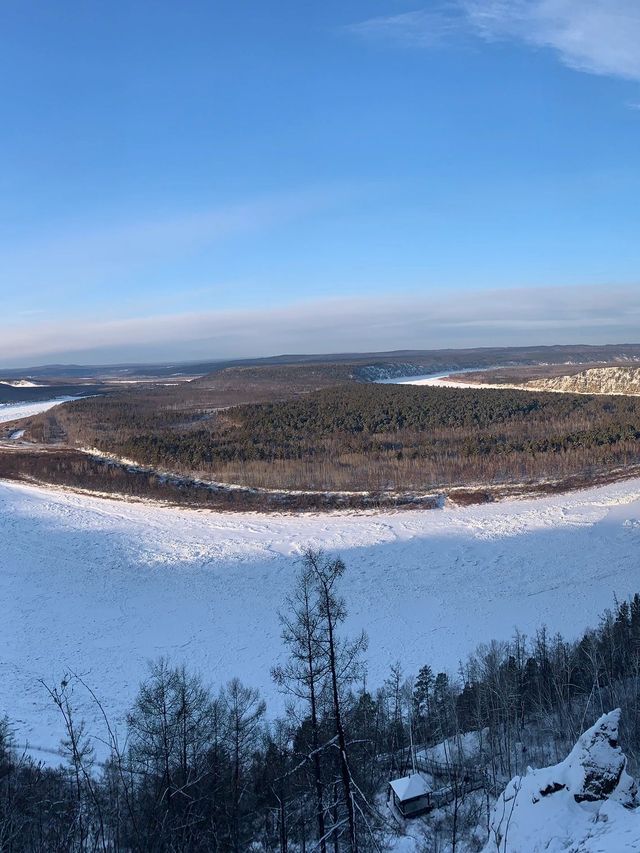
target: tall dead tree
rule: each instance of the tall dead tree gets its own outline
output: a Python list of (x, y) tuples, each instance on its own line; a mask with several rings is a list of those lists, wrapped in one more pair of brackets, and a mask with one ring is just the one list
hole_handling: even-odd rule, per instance
[(286, 664), (273, 668), (272, 674), (277, 684), (287, 693), (308, 707), (311, 732), (311, 745), (310, 760), (312, 769), (317, 829), (320, 853), (326, 853), (325, 800), (322, 767), (320, 728), (320, 703), (328, 673), (328, 667), (321, 643), (323, 622), (314, 593), (314, 574), (306, 561), (296, 581), (294, 593), (286, 601), (284, 610), (280, 614), (283, 640), (289, 651), (289, 658)]
[(337, 585), (345, 570), (345, 565), (341, 559), (327, 560), (321, 553), (310, 550), (305, 553), (305, 565), (312, 571), (318, 602), (318, 609), (321, 619), (322, 629), (321, 644), (328, 672), (339, 758), (340, 773), (347, 818), (349, 847), (352, 853), (357, 853), (358, 844), (355, 795), (356, 791), (349, 766), (348, 747), (343, 717), (341, 687), (358, 677), (360, 656), (367, 646), (367, 638), (363, 633), (353, 642), (340, 641), (336, 630), (346, 617), (345, 601), (337, 594)]

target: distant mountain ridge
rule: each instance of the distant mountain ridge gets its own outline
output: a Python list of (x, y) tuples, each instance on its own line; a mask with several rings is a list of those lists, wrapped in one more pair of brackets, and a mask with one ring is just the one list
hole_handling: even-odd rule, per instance
[(266, 357), (225, 359), (221, 358), (193, 361), (171, 361), (151, 363), (93, 364), (49, 364), (16, 368), (0, 367), (0, 379), (40, 381), (46, 379), (59, 381), (64, 378), (101, 380), (114, 378), (200, 376), (219, 372), (230, 367), (250, 367), (313, 364), (345, 364), (368, 370), (361, 378), (367, 379), (390, 378), (403, 375), (397, 371), (408, 370), (415, 375), (430, 372), (471, 368), (486, 369), (495, 365), (512, 366), (538, 364), (575, 364), (629, 362), (640, 361), (640, 343), (596, 345), (575, 344), (543, 346), (493, 347), (405, 350), (319, 354), (284, 354)]

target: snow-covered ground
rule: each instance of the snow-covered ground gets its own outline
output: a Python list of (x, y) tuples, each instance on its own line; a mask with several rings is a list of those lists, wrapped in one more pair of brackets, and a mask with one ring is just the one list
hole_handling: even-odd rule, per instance
[(481, 368), (476, 367), (459, 370), (419, 375), (392, 377), (377, 380), (377, 384), (391, 384), (414, 385), (449, 387), (474, 387), (495, 388), (504, 386), (474, 383), (466, 383), (462, 381), (451, 380), (450, 377), (457, 377), (465, 374), (478, 372), (478, 370), (489, 370), (493, 368)]
[(565, 760), (554, 766), (528, 771), (525, 775), (514, 777), (498, 800), (492, 813), (490, 837), (483, 853), (510, 853), (515, 850), (525, 853), (622, 853), (640, 850), (640, 810), (636, 796), (637, 784), (625, 771), (626, 758), (618, 744), (619, 709), (602, 716), (593, 727), (583, 734)]
[(459, 375), (459, 373), (449, 373), (436, 376), (422, 376), (406, 378), (400, 378), (392, 384), (414, 385), (436, 387), (496, 389), (515, 388), (524, 388), (524, 386), (460, 381), (450, 378)]
[[(515, 625), (529, 633), (542, 623), (573, 636), (595, 621), (603, 607), (640, 589), (640, 479), (566, 495), (446, 510), (296, 515), (225, 514), (103, 499), (19, 484), (0, 483), (0, 593), (4, 605), (0, 628), (0, 710), (15, 720), (19, 737), (37, 746), (55, 747), (62, 732), (61, 723), (37, 679), (55, 683), (70, 669), (83, 676), (99, 695), (112, 719), (121, 719), (132, 701), (149, 660), (164, 654), (201, 672), (209, 683), (221, 684), (234, 674), (263, 691), (274, 714), (283, 706), (268, 673), (282, 650), (276, 613), (290, 590), (301, 550), (309, 545), (342, 555), (348, 566), (343, 589), (350, 612), (347, 630), (369, 632), (370, 685), (380, 685), (391, 663), (399, 659), (410, 674), (424, 664), (455, 670), (458, 661), (482, 641), (509, 637)], [(93, 731), (101, 732), (98, 715), (79, 691), (75, 696)]]
[(5, 385), (18, 388), (29, 387), (46, 387), (41, 384), (28, 380), (18, 380), (16, 381), (0, 381), (0, 385)]
[(0, 404), (0, 423), (4, 423), (21, 418), (31, 417), (62, 403), (77, 399), (69, 395), (56, 398), (44, 401), (34, 402), (27, 402)]
[(489, 370), (493, 368), (471, 368), (455, 371), (448, 371), (443, 373), (401, 377), (379, 380), (379, 384), (390, 384), (413, 385), (433, 387), (470, 388), (479, 389), (508, 389), (543, 390), (520, 385), (490, 383), (466, 382), (456, 378), (468, 373), (474, 373), (480, 370)]
[(377, 384), (393, 384), (465, 388), (482, 388), (501, 389), (507, 387), (517, 387), (498, 384), (492, 384), (473, 382), (465, 382), (457, 378), (470, 373), (476, 373), (481, 370), (486, 371), (501, 367), (497, 365), (492, 367), (475, 367), (421, 375), (411, 375), (387, 378), (377, 380)]

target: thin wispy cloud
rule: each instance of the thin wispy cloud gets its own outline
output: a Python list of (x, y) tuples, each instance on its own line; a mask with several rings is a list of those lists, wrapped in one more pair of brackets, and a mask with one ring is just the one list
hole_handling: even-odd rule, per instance
[(444, 6), (434, 9), (420, 9), (393, 15), (376, 17), (355, 23), (345, 28), (347, 32), (368, 40), (393, 42), (406, 47), (434, 47), (460, 34), (464, 21), (460, 16), (460, 10), (453, 6)]
[(531, 344), (629, 342), (640, 340), (640, 288), (630, 287), (531, 288), (417, 296), (331, 299), (296, 303), (278, 307), (258, 306), (254, 308), (113, 319), (79, 318), (73, 323), (32, 323), (7, 329), (0, 340), (0, 365), (73, 360), (112, 362), (132, 360), (177, 360), (245, 357), (290, 352), (380, 351), (393, 349)]
[(596, 74), (616, 76), (640, 81), (640, 3), (636, 0), (508, 0), (464, 0), (469, 22), (486, 38), (515, 38), (533, 45), (554, 49), (565, 64), (575, 69)]
[(399, 44), (428, 47), (451, 37), (454, 33), (470, 35), (489, 41), (514, 40), (536, 47), (552, 49), (564, 64), (579, 71), (640, 81), (640, 3), (636, 0), (453, 0), (450, 4), (411, 10), (406, 13), (373, 18), (350, 27), (350, 32), (364, 37), (382, 39)]

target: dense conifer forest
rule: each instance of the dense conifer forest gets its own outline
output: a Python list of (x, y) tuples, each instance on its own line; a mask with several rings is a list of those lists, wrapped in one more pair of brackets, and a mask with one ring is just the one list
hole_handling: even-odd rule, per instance
[(578, 478), (585, 483), (610, 471), (640, 464), (640, 399), (633, 397), (576, 395), (504, 390), (379, 385), (346, 381), (340, 385), (295, 395), (291, 398), (250, 404), (203, 408), (202, 402), (189, 407), (166, 403), (158, 405), (157, 397), (139, 392), (77, 401), (34, 419), (29, 434), (36, 441), (64, 440), (75, 446), (91, 447), (169, 472), (253, 487), (323, 490), (426, 491), (448, 486), (497, 485)]

